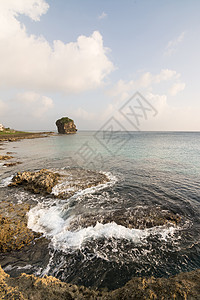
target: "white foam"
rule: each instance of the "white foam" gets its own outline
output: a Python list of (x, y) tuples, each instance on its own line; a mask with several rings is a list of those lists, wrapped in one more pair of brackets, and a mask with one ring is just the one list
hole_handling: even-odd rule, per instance
[(134, 243), (144, 242), (148, 236), (152, 235), (156, 235), (162, 240), (166, 240), (172, 235), (173, 235), (176, 229), (172, 227), (165, 228), (167, 227), (160, 226), (142, 230), (138, 229), (130, 229), (120, 225), (118, 225), (114, 222), (103, 224), (97, 222), (96, 226), (91, 226), (74, 231), (69, 231), (69, 225), (72, 219), (72, 216), (65, 221), (62, 217), (62, 209), (56, 206), (48, 208), (40, 208), (40, 204), (30, 210), (28, 214), (28, 227), (33, 230), (39, 232), (43, 233), (47, 238), (50, 238), (54, 249), (58, 249), (63, 251), (67, 251), (70, 249), (78, 249), (85, 246), (83, 245), (88, 241), (102, 239), (124, 239)]
[(4, 271), (10, 271), (14, 269), (18, 269), (19, 270), (24, 269), (28, 269), (32, 268), (32, 265), (28, 264), (30, 265), (21, 266), (17, 266), (13, 265), (15, 266), (9, 265), (4, 268)]
[[(102, 184), (98, 184), (98, 185), (93, 187), (87, 188), (83, 190), (79, 190), (74, 194), (75, 198), (77, 196), (94, 193), (101, 190), (114, 185), (117, 181), (118, 180), (116, 176), (115, 176), (109, 172), (104, 172), (100, 171), (100, 173), (105, 175), (109, 180), (109, 181)], [(53, 187), (52, 192), (55, 196), (58, 196), (60, 193), (71, 192), (75, 191), (75, 187), (71, 186), (70, 187), (71, 182), (67, 180), (66, 181), (59, 183)], [(78, 185), (78, 182), (77, 183)]]
[[(52, 192), (50, 192), (56, 196), (58, 196), (60, 193), (65, 192), (70, 192), (75, 190), (75, 188), (73, 187), (69, 187), (69, 183), (70, 184), (68, 181), (64, 181), (66, 182), (59, 183), (53, 187)], [(67, 189), (66, 187), (67, 185)]]
[(6, 178), (2, 179), (2, 181), (0, 183), (0, 187), (5, 187), (9, 185), (12, 181), (13, 176), (13, 175)]

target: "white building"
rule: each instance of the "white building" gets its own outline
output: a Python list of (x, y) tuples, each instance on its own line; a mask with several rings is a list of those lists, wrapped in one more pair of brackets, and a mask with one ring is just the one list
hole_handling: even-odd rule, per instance
[(0, 131), (3, 131), (4, 129), (4, 127), (1, 123), (0, 125)]

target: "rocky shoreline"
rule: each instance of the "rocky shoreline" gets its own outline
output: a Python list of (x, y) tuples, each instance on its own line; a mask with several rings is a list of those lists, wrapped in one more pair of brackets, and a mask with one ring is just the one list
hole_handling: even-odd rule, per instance
[[(0, 266), (0, 299), (104, 299), (199, 299), (200, 291), (200, 270), (180, 274), (167, 278), (156, 278), (152, 277), (148, 278), (134, 277), (121, 288), (109, 292), (102, 290), (94, 290), (84, 287), (62, 282), (54, 277), (48, 276), (41, 278), (23, 273), (19, 277), (13, 278), (8, 275)], [(53, 189), (60, 184), (63, 188), (63, 179), (67, 176), (47, 169), (42, 170), (31, 172), (30, 171), (18, 173), (14, 176), (10, 185), (11, 188), (21, 188), (36, 194), (48, 195), (56, 198), (71, 197), (79, 188), (83, 189), (108, 182), (108, 178), (103, 174), (91, 171), (83, 171), (85, 179), (76, 183), (80, 172), (79, 170), (69, 170), (71, 179), (66, 187), (66, 191), (61, 193), (59, 190), (52, 195)], [(14, 204), (4, 200), (0, 204), (0, 252), (5, 255), (15, 251), (21, 252), (25, 247), (32, 247), (32, 243), (42, 239), (38, 239), (41, 235), (27, 228), (27, 212), (31, 209), (30, 205), (18, 204)], [(135, 213), (131, 211), (125, 212), (120, 210), (105, 216), (91, 216), (83, 215), (82, 218), (70, 224), (72, 230), (76, 230), (79, 226), (82, 227), (94, 226), (97, 221), (102, 223), (115, 222), (120, 225), (130, 228), (149, 228), (155, 226), (160, 226), (170, 224), (176, 226), (181, 223), (181, 218), (177, 215), (166, 212), (161, 213), (154, 210), (147, 212), (144, 210)], [(9, 155), (1, 155), (0, 160), (6, 161), (14, 157)], [(29, 135), (21, 138), (32, 138)], [(38, 135), (43, 138), (43, 133)], [(70, 186), (71, 192), (67, 192)], [(137, 217), (143, 214), (141, 218)], [(48, 244), (48, 240), (44, 243)]]
[(156, 278), (152, 277), (148, 278), (134, 277), (121, 288), (110, 292), (94, 290), (84, 287), (62, 282), (59, 280), (51, 276), (45, 276), (41, 278), (23, 273), (18, 278), (12, 278), (0, 268), (0, 295), (1, 299), (17, 299), (26, 300), (30, 299), (45, 300), (54, 300), (63, 299), (67, 300), (76, 299), (96, 299), (109, 300), (152, 299), (161, 299), (165, 300), (178, 299), (199, 299), (200, 291), (200, 270), (196, 270), (191, 272), (183, 273), (171, 277), (167, 279), (165, 278)]
[(46, 137), (55, 133), (51, 132), (41, 132), (37, 133), (23, 132), (18, 132), (20, 133), (6, 134), (1, 134), (0, 137), (0, 142), (6, 142), (4, 141), (13, 142), (19, 140), (25, 139), (29, 139), (40, 138)]

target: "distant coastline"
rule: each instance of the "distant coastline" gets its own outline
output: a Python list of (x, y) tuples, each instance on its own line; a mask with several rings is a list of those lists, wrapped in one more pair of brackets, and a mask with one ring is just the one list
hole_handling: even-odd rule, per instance
[(51, 131), (52, 132), (29, 132), (18, 131), (9, 133), (0, 132), (0, 140), (1, 142), (6, 141), (15, 141), (23, 139), (28, 139), (39, 138), (46, 137), (50, 135), (55, 134), (55, 133)]

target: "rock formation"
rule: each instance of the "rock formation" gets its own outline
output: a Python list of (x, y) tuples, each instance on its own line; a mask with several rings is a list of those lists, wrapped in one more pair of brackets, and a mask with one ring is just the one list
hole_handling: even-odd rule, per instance
[(41, 193), (44, 194), (50, 194), (52, 190), (53, 187), (57, 184), (60, 177), (59, 173), (55, 173), (45, 169), (35, 172), (19, 172), (13, 177), (12, 181), (13, 182), (8, 185), (11, 186), (16, 186), (20, 185), (24, 186), (25, 189), (37, 194)]
[(63, 134), (69, 134), (76, 133), (77, 130), (73, 120), (67, 117), (64, 117), (56, 121), (56, 125), (58, 129), (58, 133)]

